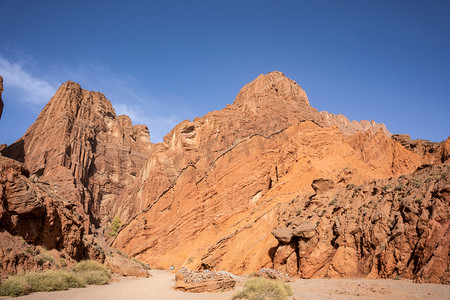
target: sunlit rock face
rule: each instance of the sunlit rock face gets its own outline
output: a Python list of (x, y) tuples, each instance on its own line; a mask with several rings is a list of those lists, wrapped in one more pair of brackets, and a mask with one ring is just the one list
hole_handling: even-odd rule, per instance
[(440, 143), (408, 140), (405, 136), (391, 135), (384, 126), (373, 121), (350, 121), (344, 116), (318, 111), (312, 107), (304, 90), (280, 71), (259, 76), (242, 88), (233, 104), (190, 121), (181, 122), (157, 144), (150, 143), (147, 126), (133, 125), (127, 116), (116, 116), (111, 103), (100, 93), (83, 90), (78, 84), (71, 82), (63, 84), (22, 138), (2, 151), (4, 155), (21, 162), (38, 182), (45, 182), (81, 216), (85, 230), (104, 234), (110, 220), (117, 216), (125, 224), (111, 242), (113, 246), (155, 267), (224, 270), (239, 274), (247, 274), (263, 268), (272, 268), (296, 277), (358, 277), (383, 278), (397, 276), (428, 282), (448, 282), (448, 213), (448, 161), (450, 150), (450, 140)]

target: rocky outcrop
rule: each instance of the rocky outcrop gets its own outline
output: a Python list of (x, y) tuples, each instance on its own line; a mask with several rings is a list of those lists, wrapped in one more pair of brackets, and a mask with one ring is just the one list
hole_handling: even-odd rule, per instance
[(2, 98), (2, 96), (1, 98), (4, 89), (3, 86), (3, 78), (4, 77), (0, 76), (0, 120), (2, 115), (4, 104)]
[(390, 137), (391, 133), (387, 129), (383, 123), (377, 123), (373, 120), (371, 121), (363, 120), (359, 122), (355, 120), (351, 121), (346, 117), (341, 114), (335, 115), (331, 113), (326, 111), (319, 112), (328, 123), (330, 125), (337, 126), (342, 133), (346, 135), (352, 135), (358, 132), (363, 132), (370, 131), (375, 132), (381, 130), (386, 136)]
[[(277, 240), (270, 234), (277, 222), (277, 206), (303, 194), (313, 192), (311, 184), (315, 178), (328, 178), (339, 185), (360, 184), (371, 179), (391, 177), (414, 171), (421, 163), (421, 157), (404, 148), (381, 132), (361, 135), (356, 144), (353, 137), (346, 137), (335, 127), (323, 128), (312, 122), (305, 121), (268, 136), (254, 135), (237, 143), (221, 155), (204, 171), (197, 164), (189, 166), (181, 172), (172, 186), (166, 191), (148, 208), (123, 227), (113, 245), (154, 266), (168, 267), (173, 264), (177, 267), (186, 263), (192, 268), (220, 269), (240, 274), (256, 271), (271, 264), (270, 249), (277, 246)], [(376, 145), (383, 145), (382, 152)], [(286, 248), (286, 252), (295, 250)], [(192, 263), (187, 262), (192, 256)]]
[(112, 273), (122, 276), (146, 277), (151, 277), (151, 274), (141, 265), (128, 259), (127, 259), (120, 255), (116, 253), (117, 254), (106, 256), (104, 264), (110, 269)]
[[(351, 122), (344, 117), (318, 111), (310, 105), (306, 94), (300, 86), (279, 72), (273, 72), (260, 76), (242, 88), (232, 105), (193, 120), (180, 123), (158, 144), (150, 144), (146, 126), (133, 126), (127, 116), (116, 116), (111, 104), (101, 93), (87, 91), (71, 81), (63, 84), (24, 136), (15, 143), (2, 150), (3, 154), (22, 162), (32, 178), (63, 199), (75, 215), (85, 216), (83, 224), (92, 231), (115, 217), (124, 223), (112, 242), (113, 246), (154, 267), (184, 266), (198, 270), (224, 270), (237, 274), (245, 274), (265, 268), (274, 268), (279, 272), (302, 277), (349, 277), (354, 276), (379, 277), (402, 276), (430, 282), (449, 282), (442, 255), (448, 250), (447, 219), (448, 207), (445, 169), (448, 165), (450, 140), (436, 145), (433, 151), (415, 151), (400, 139), (392, 138), (383, 125), (365, 121)], [(8, 203), (23, 214), (41, 214), (43, 209), (40, 201), (33, 200), (24, 208), (8, 196)], [(410, 174), (417, 169), (416, 175), (428, 172), (437, 176), (416, 186)], [(384, 185), (397, 184), (395, 180), (403, 180), (408, 189), (400, 196), (397, 188), (392, 191)], [(190, 283), (184, 289), (197, 289), (181, 272), (178, 282)], [(16, 192), (27, 193), (31, 190), (22, 185)], [(415, 199), (421, 195), (423, 208)], [(390, 252), (380, 251), (382, 243)]]
[[(122, 195), (114, 205), (113, 210), (113, 215), (118, 215), (122, 220), (129, 221), (143, 210), (153, 205), (163, 195), (171, 189), (182, 172), (189, 168), (195, 167), (198, 181), (215, 161), (242, 142), (256, 135), (268, 137), (285, 130), (290, 126), (295, 125), (308, 120), (320, 127), (330, 127), (336, 125), (332, 117), (326, 118), (310, 105), (305, 91), (294, 81), (288, 78), (282, 72), (272, 72), (267, 74), (262, 74), (241, 89), (232, 105), (227, 105), (223, 110), (211, 112), (190, 122), (186, 120), (179, 124), (165, 137), (163, 143), (155, 145), (143, 173)], [(373, 128), (357, 127), (354, 132), (372, 131)]]
[(84, 225), (87, 229), (97, 227), (103, 222), (107, 221), (112, 204), (125, 187), (133, 181), (142, 167), (148, 159), (147, 155), (150, 144), (147, 127), (139, 125), (132, 126), (130, 119), (126, 116), (116, 116), (111, 103), (100, 93), (83, 90), (78, 84), (69, 81), (62, 85), (40, 114), (37, 120), (17, 142), (2, 150), (3, 155), (22, 162), (39, 181), (46, 182), (63, 197), (72, 203), (76, 209), (77, 214), (88, 216)]
[(350, 184), (345, 187), (340, 186), (330, 190), (324, 194), (314, 194), (297, 198), (291, 203), (282, 205), (279, 210), (279, 227), (276, 231), (290, 232), (291, 236), (285, 235), (282, 239), (274, 233), (279, 242), (272, 252), (273, 267), (279, 271), (304, 278), (326, 277), (337, 278), (354, 277), (387, 278), (401, 277), (417, 281), (450, 284), (450, 267), (448, 257), (450, 242), (450, 211), (449, 207), (450, 193), (450, 165), (422, 167), (412, 174), (385, 180), (378, 180), (359, 185)]
[(415, 140), (411, 140), (410, 136), (406, 134), (395, 134), (391, 137), (397, 141), (403, 146), (407, 149), (419, 155), (423, 156), (423, 164), (429, 164), (442, 163), (448, 160), (450, 156), (450, 138), (440, 143), (432, 142), (425, 140), (421, 139)]
[(282, 281), (286, 282), (290, 282), (292, 279), (291, 277), (276, 270), (268, 268), (264, 268), (256, 272), (255, 276), (260, 277)]
[(54, 188), (45, 183), (33, 181), (29, 175), (29, 171), (19, 162), (0, 156), (0, 242), (0, 276), (28, 270), (35, 270), (43, 263), (36, 254), (36, 246), (41, 246), (47, 249), (55, 249), (62, 252), (67, 258), (78, 259), (84, 258), (86, 248), (83, 243), (83, 217), (75, 213), (73, 205), (60, 196)]
[(202, 292), (221, 292), (233, 289), (236, 284), (235, 276), (227, 272), (220, 271), (218, 272), (212, 272), (207, 270), (202, 272), (193, 272), (187, 269), (183, 268), (178, 272), (176, 273), (175, 280), (175, 289), (181, 290), (187, 292), (201, 293)]

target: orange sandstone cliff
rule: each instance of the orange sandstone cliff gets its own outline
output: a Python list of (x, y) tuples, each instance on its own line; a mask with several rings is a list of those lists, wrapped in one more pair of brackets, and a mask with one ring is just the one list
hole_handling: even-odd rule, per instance
[(84, 231), (104, 234), (113, 218), (119, 218), (125, 223), (112, 241), (112, 245), (154, 267), (166, 267), (225, 270), (238, 274), (247, 274), (266, 266), (302, 278), (321, 277), (356, 277), (385, 278), (397, 276), (428, 282), (449, 283), (449, 232), (449, 166), (450, 140), (439, 143), (412, 141), (405, 135), (391, 135), (383, 125), (371, 121), (351, 122), (343, 116), (318, 111), (311, 106), (304, 90), (280, 71), (260, 76), (242, 88), (233, 104), (190, 121), (181, 122), (158, 144), (151, 144), (146, 126), (133, 126), (127, 116), (116, 116), (111, 104), (101, 93), (83, 90), (78, 84), (71, 82), (63, 84), (22, 138), (2, 151), (4, 155), (22, 163), (34, 181), (48, 185), (52, 192), (69, 202), (73, 213), (82, 216)]

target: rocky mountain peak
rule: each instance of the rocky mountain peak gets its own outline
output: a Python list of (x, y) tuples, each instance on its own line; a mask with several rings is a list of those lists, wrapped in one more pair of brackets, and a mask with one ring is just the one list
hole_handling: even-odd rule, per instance
[(234, 102), (235, 106), (243, 108), (252, 109), (280, 104), (280, 102), (293, 103), (305, 106), (309, 106), (309, 102), (305, 91), (294, 81), (286, 77), (282, 72), (275, 71), (265, 74), (261, 74), (254, 80), (241, 89)]

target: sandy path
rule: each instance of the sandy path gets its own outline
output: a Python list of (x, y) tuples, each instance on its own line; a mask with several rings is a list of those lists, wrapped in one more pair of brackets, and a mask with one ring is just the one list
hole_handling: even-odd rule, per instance
[(298, 279), (290, 284), (294, 292), (294, 296), (298, 299), (337, 299), (341, 300), (348, 299), (378, 299), (383, 300), (392, 299), (397, 300), (430, 299), (450, 300), (450, 285), (426, 284), (417, 284), (407, 280), (397, 280), (379, 279), (375, 280), (363, 279)]
[[(303, 299), (392, 299), (396, 300), (411, 299), (437, 299), (450, 300), (450, 286), (430, 284), (415, 284), (406, 280), (378, 280), (356, 279), (300, 279), (290, 283), (294, 291), (294, 295), (298, 300)], [(65, 291), (42, 293), (35, 293), (14, 299), (57, 300), (101, 300), (105, 299), (112, 300), (136, 299), (173, 300), (195, 299), (202, 300), (229, 300), (237, 291), (232, 291), (220, 293), (187, 293), (179, 291), (173, 289), (174, 283), (174, 274), (164, 271), (151, 270), (153, 277), (142, 279), (125, 278), (120, 281), (103, 286), (93, 286)], [(239, 286), (238, 290), (243, 288)]]
[(33, 293), (22, 297), (14, 298), (15, 299), (52, 300), (126, 300), (141, 300), (139, 299), (170, 300), (196, 299), (203, 300), (211, 299), (224, 300), (230, 300), (235, 291), (211, 294), (212, 293), (200, 293), (196, 294), (183, 292), (173, 289), (174, 283), (174, 274), (164, 271), (151, 270), (153, 277), (140, 279), (130, 278), (125, 278), (118, 282), (114, 282), (110, 284), (101, 286), (89, 286), (85, 288), (71, 289), (66, 291), (46, 292)]

